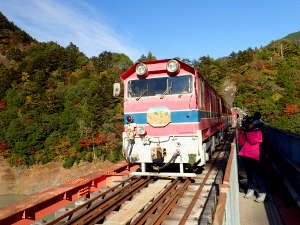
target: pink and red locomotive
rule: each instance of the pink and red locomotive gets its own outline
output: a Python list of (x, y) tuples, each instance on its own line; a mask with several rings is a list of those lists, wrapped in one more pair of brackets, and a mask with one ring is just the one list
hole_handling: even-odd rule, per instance
[[(195, 165), (199, 166), (204, 165), (215, 148), (222, 138), (224, 132), (228, 127), (230, 123), (230, 109), (223, 99), (210, 87), (203, 77), (200, 76), (193, 67), (177, 59), (165, 59), (138, 63), (134, 65), (120, 76), (124, 86), (124, 117), (123, 150), (125, 158), (131, 163), (137, 164), (141, 164), (141, 171), (134, 174), (143, 175), (178, 176), (196, 176), (188, 169)], [(168, 171), (168, 167), (173, 169), (173, 171)]]

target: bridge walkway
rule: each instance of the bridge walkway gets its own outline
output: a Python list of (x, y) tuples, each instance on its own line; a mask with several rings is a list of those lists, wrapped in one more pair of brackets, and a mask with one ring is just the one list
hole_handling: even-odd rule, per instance
[(238, 143), (233, 143), (231, 151), (226, 168), (223, 183), (219, 186), (220, 192), (218, 204), (215, 214), (213, 225), (300, 225), (300, 146), (300, 135), (293, 134), (264, 125), (263, 130), (263, 142), (261, 150), (262, 152), (261, 156), (262, 170), (267, 188), (267, 197), (264, 203), (259, 203), (255, 201), (255, 197), (248, 199), (244, 199), (247, 180), (242, 164), (237, 157), (238, 151)]
[(254, 200), (255, 198), (248, 199), (244, 198), (244, 194), (243, 192), (241, 193), (240, 191), (240, 199), (239, 197), (240, 205), (240, 224), (243, 225), (271, 225), (268, 218), (266, 209), (264, 205), (265, 204), (255, 202)]

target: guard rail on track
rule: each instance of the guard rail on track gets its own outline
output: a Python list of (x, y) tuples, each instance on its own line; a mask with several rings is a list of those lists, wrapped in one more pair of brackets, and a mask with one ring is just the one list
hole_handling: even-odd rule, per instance
[(31, 196), (27, 198), (0, 209), (0, 224), (20, 224), (24, 225), (31, 224), (35, 221), (41, 219), (50, 214), (54, 213), (54, 212), (76, 200), (80, 200), (81, 197), (89, 195), (93, 191), (99, 191), (101, 187), (109, 186), (114, 181), (122, 179), (122, 176), (127, 175), (138, 167), (129, 167), (127, 162), (123, 161), (108, 168), (67, 182), (59, 186)]
[(236, 141), (235, 137), (231, 147), (230, 154), (227, 163), (223, 180), (223, 183), (219, 185), (220, 194), (219, 195), (218, 202), (214, 218), (213, 225), (240, 225), (239, 206), (239, 188), (238, 179), (237, 160)]

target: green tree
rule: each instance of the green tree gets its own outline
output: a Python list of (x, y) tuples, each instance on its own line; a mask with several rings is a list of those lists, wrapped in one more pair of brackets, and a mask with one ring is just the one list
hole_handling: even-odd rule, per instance
[(0, 64), (0, 95), (0, 99), (2, 99), (5, 95), (6, 91), (10, 88), (11, 84), (14, 79), (15, 75), (15, 71), (12, 69), (8, 69), (2, 64)]
[(144, 54), (136, 61), (138, 62), (142, 62), (147, 61), (156, 60), (156, 57), (154, 56), (153, 55), (151, 52), (152, 51), (149, 51), (146, 57)]

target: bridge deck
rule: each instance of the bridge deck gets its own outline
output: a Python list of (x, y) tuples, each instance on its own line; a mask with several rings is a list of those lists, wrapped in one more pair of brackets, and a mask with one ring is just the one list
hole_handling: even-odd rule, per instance
[(270, 224), (268, 220), (267, 211), (266, 213), (265, 205), (262, 203), (258, 203), (254, 201), (255, 199), (254, 197), (249, 199), (244, 198), (244, 193), (240, 193), (240, 220), (241, 224), (239, 225), (268, 225)]

